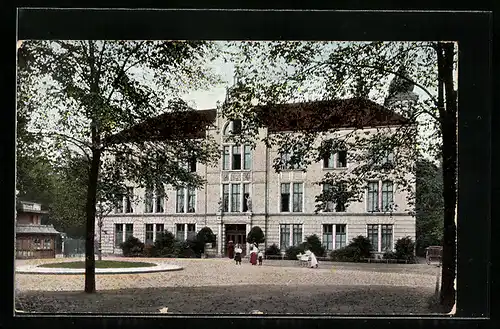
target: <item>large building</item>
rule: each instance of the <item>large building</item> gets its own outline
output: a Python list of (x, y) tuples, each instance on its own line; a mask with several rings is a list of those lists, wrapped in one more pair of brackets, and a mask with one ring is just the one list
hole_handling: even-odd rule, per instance
[[(222, 153), (217, 165), (207, 166), (194, 162), (189, 164), (189, 169), (207, 180), (202, 189), (174, 189), (167, 186), (165, 194), (156, 196), (154, 192), (132, 187), (114, 213), (105, 218), (102, 228), (102, 253), (107, 254), (121, 254), (119, 244), (131, 234), (146, 243), (152, 243), (158, 233), (167, 230), (173, 233), (180, 239), (187, 239), (193, 236), (202, 228), (208, 225), (217, 236), (217, 251), (220, 256), (225, 254), (228, 241), (244, 244), (245, 252), (249, 247), (245, 238), (253, 226), (260, 226), (266, 235), (266, 247), (274, 243), (284, 250), (289, 246), (301, 244), (308, 235), (317, 234), (328, 251), (346, 246), (353, 237), (360, 235), (367, 236), (372, 242), (375, 252), (381, 254), (387, 250), (393, 250), (396, 239), (409, 236), (415, 241), (415, 218), (408, 213), (407, 194), (388, 178), (369, 182), (362, 201), (350, 203), (348, 207), (333, 205), (326, 211), (315, 213), (315, 196), (321, 193), (321, 186), (317, 184), (327, 172), (352, 170), (357, 164), (348, 162), (347, 149), (308, 166), (305, 171), (286, 167), (278, 174), (272, 165), (278, 154), (276, 149), (268, 148), (263, 143), (257, 144), (255, 150), (245, 145), (239, 146), (232, 144), (227, 137), (232, 133), (238, 133), (241, 128), (240, 121), (225, 121), (216, 109), (193, 111), (191, 122), (209, 122), (208, 128), (194, 131), (196, 137), (213, 136), (220, 145)], [(341, 134), (348, 134), (354, 127), (363, 128), (363, 133), (373, 131), (380, 126), (396, 128), (407, 123), (405, 118), (382, 106), (363, 98), (355, 98), (339, 101), (323, 101), (295, 104), (282, 105), (272, 111), (262, 111), (262, 117), (265, 127), (259, 131), (259, 137), (281, 132), (292, 132), (319, 124), (324, 128), (338, 127)], [(157, 117), (158, 121), (175, 121), (170, 112)], [(358, 114), (355, 119), (347, 120), (344, 114), (347, 110)], [(317, 113), (327, 114), (318, 119)], [(141, 196), (135, 203), (133, 196)], [(313, 122), (312, 117), (322, 122)]]

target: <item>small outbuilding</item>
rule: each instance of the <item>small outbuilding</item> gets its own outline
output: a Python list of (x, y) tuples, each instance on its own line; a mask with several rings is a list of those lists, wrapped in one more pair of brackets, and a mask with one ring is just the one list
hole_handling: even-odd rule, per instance
[(17, 207), (16, 230), (16, 258), (20, 259), (33, 258), (56, 258), (56, 253), (55, 242), (60, 233), (51, 225), (41, 225), (41, 216), (47, 212), (41, 209), (41, 204), (32, 202), (22, 201), (18, 201)]

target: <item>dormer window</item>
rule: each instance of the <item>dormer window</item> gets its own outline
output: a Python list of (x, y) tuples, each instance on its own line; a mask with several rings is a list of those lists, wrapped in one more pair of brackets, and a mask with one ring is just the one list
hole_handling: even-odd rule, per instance
[(238, 119), (230, 121), (228, 124), (227, 123), (223, 131), (223, 134), (226, 135), (238, 135), (242, 133), (242, 124), (241, 120)]

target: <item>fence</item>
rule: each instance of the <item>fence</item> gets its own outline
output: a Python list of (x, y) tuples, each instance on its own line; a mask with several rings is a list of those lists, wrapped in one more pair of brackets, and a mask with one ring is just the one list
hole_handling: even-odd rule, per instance
[(64, 257), (73, 257), (84, 256), (85, 254), (85, 240), (83, 239), (77, 239), (67, 238), (65, 239), (64, 240)]

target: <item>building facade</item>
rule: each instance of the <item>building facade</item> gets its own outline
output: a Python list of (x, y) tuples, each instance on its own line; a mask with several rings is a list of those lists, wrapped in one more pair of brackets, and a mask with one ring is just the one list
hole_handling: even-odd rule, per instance
[[(393, 249), (396, 239), (409, 236), (415, 241), (415, 217), (409, 215), (406, 192), (399, 188), (390, 178), (368, 182), (363, 201), (350, 203), (348, 207), (332, 204), (327, 210), (315, 214), (315, 197), (321, 193), (322, 186), (317, 184), (327, 172), (352, 170), (357, 164), (349, 161), (348, 150), (338, 152), (305, 168), (283, 168), (278, 174), (272, 165), (279, 152), (259, 142), (254, 149), (247, 145), (236, 145), (227, 137), (232, 133), (240, 133), (241, 121), (227, 121), (215, 110), (195, 111), (213, 118), (212, 125), (203, 133), (216, 139), (221, 149), (221, 156), (217, 164), (208, 167), (194, 161), (186, 166), (207, 181), (202, 189), (181, 188), (177, 189), (166, 186), (164, 195), (157, 194), (153, 191), (131, 187), (128, 194), (114, 212), (104, 219), (101, 233), (102, 253), (107, 254), (121, 254), (120, 244), (131, 234), (147, 244), (153, 243), (159, 233), (169, 230), (179, 239), (188, 239), (195, 236), (200, 229), (207, 226), (217, 235), (217, 253), (222, 256), (226, 254), (226, 248), (229, 241), (242, 244), (246, 252), (249, 247), (245, 238), (253, 226), (260, 226), (266, 235), (265, 248), (275, 243), (282, 250), (305, 241), (305, 237), (314, 234), (318, 236), (328, 251), (346, 246), (351, 239), (359, 235), (367, 236), (373, 244), (375, 253), (380, 254)], [(375, 131), (378, 125), (397, 127), (404, 119), (391, 111), (370, 101), (352, 99), (343, 103), (315, 102), (305, 104), (312, 111), (336, 111), (340, 108), (362, 109), (363, 133)], [(267, 119), (267, 126), (259, 131), (259, 138), (278, 132), (294, 133), (295, 128), (301, 125), (301, 120), (292, 119), (289, 114), (297, 111), (297, 104), (291, 104), (281, 110), (280, 120)], [(336, 121), (339, 134), (350, 134), (349, 122), (339, 122), (338, 114), (325, 122)], [(300, 105), (300, 113), (309, 111)], [(365, 118), (369, 118), (377, 122), (367, 122)]]

